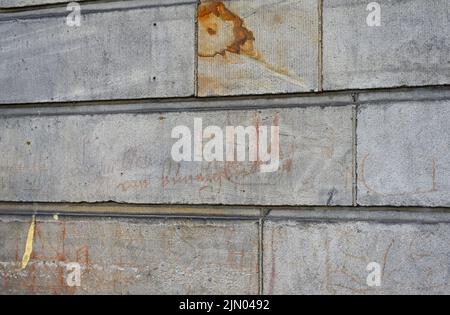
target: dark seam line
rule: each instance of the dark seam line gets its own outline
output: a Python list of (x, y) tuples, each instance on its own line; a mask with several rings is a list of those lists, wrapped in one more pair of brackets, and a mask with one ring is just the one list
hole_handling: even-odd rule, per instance
[[(81, 9), (81, 15), (87, 15), (101, 13), (119, 12), (139, 10), (145, 9), (164, 8), (187, 5), (195, 4), (197, 2), (184, 2), (168, 4), (152, 5), (144, 5), (131, 7), (121, 8), (90, 9)], [(69, 12), (65, 11), (63, 12), (47, 13), (39, 14), (37, 11), (35, 14), (21, 15), (16, 12), (17, 16), (0, 17), (0, 22), (14, 21), (23, 20), (32, 20), (48, 18), (53, 18), (66, 17)], [(8, 13), (1, 13), (0, 11), (0, 16)]]

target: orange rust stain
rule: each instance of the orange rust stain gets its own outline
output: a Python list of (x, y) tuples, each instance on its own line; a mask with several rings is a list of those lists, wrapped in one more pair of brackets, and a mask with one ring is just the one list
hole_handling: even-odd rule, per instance
[[(246, 27), (243, 19), (226, 7), (223, 1), (213, 0), (203, 0), (198, 9), (198, 48), (197, 53), (200, 58), (209, 59), (213, 59), (213, 64), (220, 66), (247, 63), (252, 66), (257, 67), (262, 67), (274, 76), (299, 86), (306, 87), (307, 85), (304, 79), (292, 73), (285, 67), (280, 65), (285, 63), (285, 52), (283, 46), (279, 44), (279, 60), (266, 60), (262, 53), (255, 48), (255, 43), (256, 39), (253, 32)], [(223, 84), (230, 78), (220, 78), (216, 74), (210, 75), (200, 73), (198, 75), (198, 81), (199, 95), (204, 96), (212, 94), (215, 95), (224, 95), (230, 87), (228, 83)], [(273, 18), (276, 24), (283, 24), (283, 20), (282, 16), (278, 15)], [(238, 72), (232, 80), (237, 81), (246, 77)], [(258, 81), (252, 83), (257, 86)], [(248, 58), (243, 61), (242, 57)]]
[[(62, 221), (58, 224), (60, 225), (61, 233), (59, 239), (59, 241), (60, 246), (58, 246), (57, 247), (57, 253), (56, 257), (57, 261), (63, 262), (66, 260), (65, 245), (65, 241), (67, 236), (66, 225), (65, 221)], [(59, 248), (61, 246), (61, 250), (60, 252)]]
[(198, 9), (199, 41), (198, 55), (201, 57), (214, 57), (217, 55), (225, 56), (226, 52), (237, 54), (244, 54), (254, 58), (259, 55), (254, 48), (254, 44), (255, 38), (252, 32), (244, 26), (244, 21), (237, 15), (228, 9), (222, 1), (210, 1), (200, 4)]

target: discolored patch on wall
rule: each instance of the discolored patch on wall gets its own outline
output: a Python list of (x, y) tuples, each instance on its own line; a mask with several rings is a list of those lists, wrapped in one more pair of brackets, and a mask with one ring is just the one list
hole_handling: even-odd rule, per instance
[[(41, 216), (37, 217), (33, 251), (26, 268), (19, 268), (30, 222), (29, 218), (2, 216), (0, 222), (0, 295), (21, 294), (55, 294), (60, 295), (107, 294), (235, 294), (249, 295), (258, 293), (258, 222), (250, 220), (205, 220), (113, 218), (83, 217), (71, 218), (62, 216), (57, 222), (50, 217)], [(67, 280), (70, 273), (70, 265), (76, 263), (81, 268), (79, 286), (73, 286)]]
[(253, 0), (234, 0), (228, 1), (202, 0), (198, 10), (198, 96), (242, 95), (286, 93), (317, 91), (319, 86), (318, 61), (319, 32), (318, 15), (318, 0), (293, 0), (281, 1), (269, 0), (264, 2)]

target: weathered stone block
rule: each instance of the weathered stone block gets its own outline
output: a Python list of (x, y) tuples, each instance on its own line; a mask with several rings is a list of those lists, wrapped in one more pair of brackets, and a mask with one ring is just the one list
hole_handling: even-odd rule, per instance
[[(449, 271), (449, 260), (450, 224), (447, 222), (427, 224), (401, 222), (391, 223), (354, 221), (304, 221), (282, 220), (266, 221), (264, 229), (264, 290), (266, 294), (450, 294)], [(380, 286), (376, 286), (374, 282), (380, 275)]]
[(66, 25), (66, 18), (69, 13), (65, 7), (17, 13), (6, 13), (0, 16), (0, 35), (1, 39), (0, 52), (0, 103), (15, 103), (149, 98), (190, 96), (194, 94), (195, 86), (195, 18), (196, 4), (152, 5), (142, 5), (142, 1), (125, 1), (83, 5), (80, 27)]
[(381, 26), (368, 26), (367, 19), (369, 15), (376, 13), (373, 8), (366, 10), (368, 5), (371, 1), (353, 0), (324, 0), (324, 38), (323, 42), (324, 54), (324, 68), (323, 73), (325, 90), (359, 89), (372, 88), (450, 84), (450, 44), (449, 5), (448, 0), (437, 0), (433, 1), (413, 0), (397, 1), (383, 0), (375, 1), (380, 5), (381, 13)]
[[(60, 217), (56, 220), (38, 216), (32, 241), (33, 249), (31, 257), (25, 268), (21, 270), (21, 264), (31, 219), (25, 217), (15, 218), (2, 216), (0, 222), (0, 294), (258, 294), (258, 224), (254, 221), (153, 219), (71, 218)], [(68, 276), (72, 280), (77, 280), (70, 263), (77, 263), (80, 267), (80, 287), (72, 286), (75, 282), (67, 282)]]
[[(53, 4), (69, 3), (73, 2), (80, 3), (82, 6), (84, 1), (90, 1), (88, 0), (79, 0), (75, 1), (67, 0), (0, 0), (0, 8), (16, 8), (30, 6), (44, 5)], [(138, 2), (144, 5), (156, 5), (181, 3), (185, 3), (189, 1), (183, 0), (136, 0), (136, 4)], [(125, 3), (129, 1), (122, 1), (121, 2)], [(97, 0), (90, 0), (95, 1)]]
[[(68, 0), (0, 0), (0, 8), (16, 8), (29, 6), (33, 6), (50, 4), (69, 3), (73, 1)], [(82, 2), (87, 0), (79, 0), (75, 2)]]
[[(163, 113), (29, 116), (0, 118), (0, 149), (2, 156), (0, 163), (0, 201), (67, 202), (90, 202), (111, 201), (131, 203), (167, 204), (318, 205), (352, 205), (353, 170), (352, 155), (352, 106), (331, 106), (282, 109), (213, 111), (174, 113)], [(250, 128), (257, 130), (268, 129), (266, 138), (261, 137), (256, 140), (260, 147), (265, 143), (270, 150), (279, 148), (278, 162), (272, 172), (262, 172), (262, 167), (266, 162), (250, 160), (248, 136), (246, 143), (235, 147), (237, 153), (241, 147), (245, 150), (245, 161), (227, 161), (225, 155), (228, 146), (225, 137), (227, 126)], [(202, 119), (203, 131), (209, 126), (217, 126), (224, 132), (216, 138), (224, 142), (222, 160), (209, 161), (200, 153), (201, 161), (192, 160), (195, 151), (194, 147), (195, 119)], [(173, 128), (181, 126), (188, 128), (192, 138), (189, 142), (191, 146), (190, 161), (176, 162), (172, 154), (173, 145), (178, 141), (177, 135), (172, 139)], [(279, 126), (279, 140), (271, 141), (271, 126)], [(202, 142), (205, 148), (213, 137), (205, 137)]]
[(319, 36), (318, 15), (318, 0), (270, 1), (247, 0), (215, 1), (203, 0), (199, 7), (198, 22), (198, 95), (203, 96), (286, 93), (310, 91), (318, 90), (318, 59)]
[(358, 160), (358, 204), (363, 205), (428, 206), (426, 207), (450, 206), (450, 101), (421, 102), (389, 103), (383, 105), (369, 104), (361, 107), (358, 114), (357, 144)]

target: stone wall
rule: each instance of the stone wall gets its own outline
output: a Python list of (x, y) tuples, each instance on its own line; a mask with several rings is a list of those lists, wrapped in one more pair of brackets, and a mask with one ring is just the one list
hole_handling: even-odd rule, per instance
[[(255, 0), (202, 1), (185, 0), (80, 1), (79, 26), (76, 19), (77, 8), (63, 0), (0, 0), (0, 294), (450, 294), (450, 69), (449, 6), (447, 0), (364, 1), (360, 0)], [(271, 154), (278, 147), (279, 164), (274, 172), (264, 172), (259, 150), (256, 162), (250, 159), (251, 141), (242, 144), (249, 159), (176, 161), (173, 157), (174, 129), (182, 125), (194, 130), (197, 121), (224, 131), (229, 126), (253, 127), (257, 134), (257, 146), (261, 145), (262, 128), (278, 126), (280, 139), (266, 147)], [(227, 153), (225, 133), (219, 144)], [(220, 138), (216, 132), (201, 144)], [(80, 282), (72, 281), (75, 272)]]

